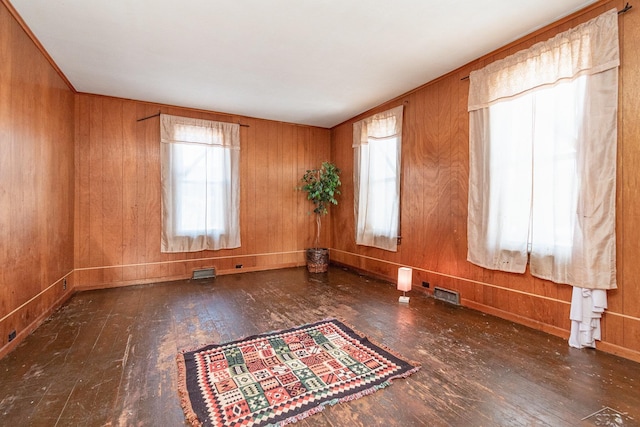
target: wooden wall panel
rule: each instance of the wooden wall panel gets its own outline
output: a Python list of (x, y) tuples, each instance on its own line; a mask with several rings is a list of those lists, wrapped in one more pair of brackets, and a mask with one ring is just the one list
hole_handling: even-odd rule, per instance
[[(298, 142), (296, 146), (296, 157), (295, 161), (296, 167), (296, 174), (297, 180), (295, 184), (296, 187), (300, 185), (299, 179), (303, 176), (306, 170), (304, 165), (309, 163), (306, 159), (309, 153), (310, 139), (310, 129), (307, 127), (297, 127), (295, 131)], [(307, 246), (306, 238), (309, 229), (308, 218), (307, 221), (298, 221), (296, 228), (296, 246)], [(298, 203), (296, 206), (298, 217), (303, 218), (308, 217), (309, 208), (312, 203)]]
[[(404, 147), (401, 156), (401, 201), (407, 201), (400, 204), (400, 234), (402, 238), (400, 242), (400, 246), (406, 245), (408, 241), (414, 238), (420, 238), (424, 235), (418, 232), (422, 225), (416, 219), (421, 216), (422, 208), (422, 202), (417, 198), (409, 198), (403, 197), (405, 192), (410, 191), (415, 191), (413, 187), (421, 188), (423, 180), (421, 172), (423, 168), (409, 167), (407, 165), (411, 164), (421, 157), (420, 144), (408, 144), (409, 141), (415, 140), (415, 136), (416, 130), (415, 126), (405, 126), (405, 130), (402, 143)], [(408, 123), (415, 123), (422, 112), (422, 108), (413, 97), (407, 97), (404, 103), (403, 116), (403, 122)], [(407, 262), (414, 264), (418, 263), (420, 255), (418, 252), (409, 255)], [(425, 247), (424, 243), (417, 243), (421, 247)]]
[[(414, 288), (422, 289), (420, 282), (428, 280), (432, 286), (441, 286), (460, 292), (465, 305), (562, 336), (568, 336), (570, 325), (568, 318), (572, 287), (534, 278), (528, 273), (520, 275), (482, 269), (466, 261), (467, 238), (466, 234), (468, 178), (468, 124), (467, 101), (469, 82), (464, 78), (473, 70), (551, 37), (614, 7), (621, 9), (625, 2), (616, 0), (600, 2), (557, 23), (542, 29), (428, 84), (359, 116), (332, 129), (332, 155), (335, 162), (350, 173), (343, 178), (343, 194), (353, 199), (351, 131), (353, 121), (406, 102), (403, 135), (402, 226), (403, 241), (397, 253), (356, 246), (353, 242), (353, 204), (344, 198), (333, 216), (333, 259), (341, 263), (394, 281), (398, 264), (414, 267)], [(620, 75), (617, 205), (618, 277), (619, 289), (609, 292), (610, 305), (603, 323), (604, 339), (598, 347), (640, 361), (640, 280), (640, 264), (637, 260), (640, 234), (640, 173), (636, 165), (640, 164), (640, 123), (636, 117), (640, 107), (640, 84), (637, 77), (640, 71), (640, 13), (634, 9), (619, 18), (622, 61)]]
[[(330, 130), (297, 125), (85, 94), (78, 94), (76, 122), (78, 168), (76, 177), (77, 217), (76, 282), (79, 289), (99, 288), (189, 277), (194, 268), (215, 267), (220, 274), (259, 269), (269, 269), (304, 264), (304, 249), (313, 242), (314, 224), (306, 214), (311, 204), (295, 189), (303, 172), (330, 158)], [(240, 123), (249, 126), (241, 128), (241, 245), (239, 249), (163, 255), (160, 251), (161, 207), (159, 117), (138, 122), (137, 119), (153, 115), (159, 111), (169, 114)], [(330, 245), (330, 226), (323, 231), (324, 245)], [(234, 268), (242, 263), (242, 271)]]
[[(622, 240), (622, 246), (618, 244), (620, 305), (623, 313), (636, 317), (640, 317), (640, 263), (637, 258), (640, 239), (640, 173), (638, 167), (640, 163), (640, 82), (637, 78), (640, 74), (640, 11), (636, 10), (627, 14), (621, 19), (622, 61), (620, 80), (621, 110), (619, 135), (623, 142), (619, 146), (621, 163), (618, 164), (618, 177), (622, 179), (618, 184), (618, 203), (623, 206), (617, 219), (622, 221), (618, 235)], [(638, 340), (638, 335), (630, 334), (624, 338), (629, 341)], [(636, 326), (636, 330), (640, 330), (640, 326)]]
[[(0, 249), (0, 357), (12, 348), (70, 295), (73, 284), (74, 207), (73, 203), (74, 185), (74, 100), (73, 93), (13, 16), (3, 2), (0, 7)], [(16, 341), (8, 342), (9, 333), (16, 331)], [(67, 288), (63, 289), (63, 280), (67, 280)]]
[(269, 176), (269, 125), (265, 122), (261, 121), (255, 123), (252, 128), (255, 128), (254, 138), (256, 151), (256, 162), (254, 166), (256, 178), (253, 190), (254, 196), (254, 202), (251, 218), (255, 219), (254, 232), (251, 243), (254, 248), (254, 253), (267, 253), (270, 235), (270, 227), (266, 226), (274, 213), (270, 212), (268, 200), (259, 196), (269, 192), (269, 184), (268, 180)]
[[(419, 221), (422, 227), (419, 229), (419, 233), (425, 233), (425, 245), (421, 249), (421, 262), (428, 269), (437, 270), (438, 252), (443, 236), (438, 235), (439, 216), (443, 214), (436, 202), (439, 198), (438, 183), (440, 179), (440, 170), (438, 136), (438, 114), (439, 110), (438, 99), (438, 86), (425, 87), (425, 108), (422, 120), (423, 125), (416, 123), (417, 133), (415, 141), (411, 141), (412, 144), (424, 145), (421, 158), (417, 159), (414, 167), (424, 168), (423, 183), (422, 188), (414, 187), (410, 194), (421, 199), (423, 214)], [(406, 245), (403, 249), (412, 250), (412, 245)]]
[[(438, 106), (437, 125), (438, 132), (437, 136), (438, 158), (438, 179), (437, 183), (438, 201), (437, 206), (448, 214), (446, 215), (438, 214), (437, 234), (438, 238), (437, 269), (447, 274), (454, 273), (454, 247), (452, 213), (452, 172), (453, 168), (452, 161), (452, 112), (453, 108), (451, 100), (453, 93), (457, 93), (457, 87), (460, 81), (454, 81), (453, 76), (445, 79), (438, 87), (437, 102)], [(455, 84), (456, 90), (452, 89)]]
[[(143, 220), (138, 209), (138, 169), (142, 163), (137, 156), (136, 135), (137, 122), (128, 121), (122, 121), (122, 189), (122, 219), (123, 223), (122, 232), (122, 264), (127, 265), (135, 264), (138, 260), (139, 248), (138, 242), (140, 238), (139, 231), (139, 223)], [(123, 281), (129, 281), (141, 279), (138, 275), (138, 267), (123, 268)], [(137, 117), (137, 106), (133, 103), (125, 103), (122, 107), (122, 117)]]
[[(12, 18), (4, 6), (0, 6), (0, 58), (4, 58), (0, 63), (0, 141), (2, 153), (0, 157), (0, 184), (2, 188), (0, 192), (0, 206), (5, 207), (9, 206), (11, 202), (11, 193), (3, 189), (11, 182), (12, 166), (12, 152), (13, 144), (9, 142), (12, 137), (11, 104), (12, 85), (8, 84), (13, 79), (11, 74), (13, 57), (11, 53), (12, 47), (12, 39), (9, 35), (10, 28), (14, 25)], [(9, 287), (3, 285), (9, 280), (4, 267), (0, 271), (0, 283), (4, 286), (0, 286), (0, 312), (5, 314), (11, 311), (9, 297), (11, 292)], [(11, 218), (9, 208), (0, 209), (0, 236), (9, 236)], [(10, 245), (0, 243), (0, 259), (4, 261), (9, 259)], [(6, 330), (0, 326), (0, 339), (5, 336)]]
[[(256, 198), (256, 187), (244, 185), (241, 188), (241, 218), (243, 222), (241, 226), (245, 232), (244, 236), (256, 236), (256, 217), (249, 215), (249, 212), (253, 212), (255, 208)], [(257, 147), (253, 144), (246, 144), (243, 148), (241, 154), (241, 168), (247, 173), (241, 177), (246, 181), (256, 183), (260, 180), (257, 172), (257, 168), (253, 167), (250, 168), (249, 165), (255, 165), (259, 158)], [(252, 122), (244, 122), (250, 126), (241, 128), (241, 140), (255, 140), (255, 133), (257, 128), (257, 124)], [(247, 239), (241, 243), (244, 250), (244, 254), (249, 254), (256, 253), (256, 239)], [(244, 262), (239, 262), (251, 267), (255, 266), (255, 258), (247, 258)]]
[[(422, 281), (459, 291), (466, 305), (562, 336), (569, 334), (568, 310), (571, 288), (531, 277), (484, 270), (466, 261), (466, 222), (468, 179), (468, 115), (466, 109), (469, 71), (555, 35), (612, 7), (623, 8), (623, 1), (602, 1), (583, 12), (541, 30), (391, 102), (330, 130), (89, 95), (75, 95), (3, 4), (0, 8), (0, 206), (0, 251), (0, 356), (19, 340), (7, 345), (8, 332), (16, 330), (20, 339), (76, 288), (85, 289), (188, 277), (193, 268), (216, 266), (220, 273), (236, 272), (235, 265), (242, 264), (245, 271), (303, 264), (303, 249), (313, 244), (315, 227), (310, 204), (296, 188), (304, 171), (330, 159), (343, 170), (340, 203), (323, 222), (322, 245), (332, 247), (332, 260), (393, 280), (398, 265), (413, 266), (416, 286)], [(249, 124), (241, 129), (241, 249), (185, 254), (160, 254), (159, 119), (136, 120), (161, 111), (172, 114)], [(609, 292), (610, 306), (603, 322), (603, 349), (640, 360), (640, 264), (635, 260), (640, 239), (640, 174), (635, 166), (640, 162), (640, 127), (636, 117), (640, 107), (640, 84), (636, 81), (640, 66), (640, 14), (635, 9), (620, 18), (621, 52), (617, 213), (619, 290)], [(351, 129), (352, 121), (405, 103), (401, 215), (403, 239), (397, 253), (356, 246), (354, 240)]]
[[(466, 69), (452, 75), (451, 110), (451, 133), (450, 137), (451, 153), (451, 209), (453, 249), (451, 272), (469, 277), (468, 268), (469, 264), (463, 261), (466, 257), (466, 223), (468, 182), (468, 169), (464, 167), (465, 161), (468, 157), (468, 147), (454, 142), (459, 139), (463, 140), (468, 138), (468, 124), (465, 118), (466, 104), (461, 94), (466, 85), (460, 83), (462, 78), (468, 75)], [(473, 286), (465, 286), (464, 290), (465, 294), (473, 293)]]

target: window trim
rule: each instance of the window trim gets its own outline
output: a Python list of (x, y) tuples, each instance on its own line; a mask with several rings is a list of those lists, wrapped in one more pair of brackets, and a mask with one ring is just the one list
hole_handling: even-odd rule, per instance
[[(401, 222), (402, 168), (402, 143), (403, 105), (378, 113), (359, 121), (353, 123), (354, 175), (354, 201), (355, 241), (357, 245), (369, 246), (396, 252), (400, 238)], [(368, 146), (370, 140), (379, 140), (393, 137), (396, 141), (396, 186), (397, 200), (392, 201), (393, 205), (393, 210), (397, 210), (396, 225), (395, 230), (387, 230), (387, 233), (372, 233), (362, 221), (361, 214), (366, 218), (366, 212), (361, 212), (366, 206), (361, 202), (362, 194), (366, 191), (361, 184), (360, 179), (363, 172), (362, 146)], [(366, 169), (370, 168), (366, 164)]]
[[(240, 227), (239, 223), (240, 209), (240, 139), (239, 124), (213, 121), (161, 114), (160, 126), (161, 133), (160, 150), (162, 197), (162, 223), (161, 252), (192, 252), (206, 250), (230, 249), (240, 247)], [(181, 145), (198, 145), (208, 149), (225, 149), (225, 154), (221, 156), (226, 176), (222, 182), (227, 184), (227, 188), (223, 193), (227, 196), (214, 202), (224, 204), (224, 211), (230, 215), (223, 220), (225, 227), (220, 233), (220, 228), (208, 230), (204, 228), (202, 233), (191, 235), (178, 232), (177, 219), (172, 204), (176, 197), (175, 193), (180, 190), (172, 170), (173, 148)], [(205, 197), (209, 196), (205, 184)], [(212, 165), (204, 165), (208, 168)]]

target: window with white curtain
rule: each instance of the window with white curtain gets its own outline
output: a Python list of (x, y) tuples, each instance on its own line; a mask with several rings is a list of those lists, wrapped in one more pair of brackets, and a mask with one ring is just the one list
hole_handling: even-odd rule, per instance
[(488, 244), (514, 251), (522, 250), (526, 243), (526, 251), (531, 252), (535, 243), (535, 250), (540, 254), (569, 256), (573, 242), (574, 222), (578, 196), (577, 165), (578, 131), (583, 115), (585, 82), (583, 78), (534, 91), (515, 98), (489, 106), (489, 121), (490, 179), (488, 229), (490, 239)]
[(403, 106), (400, 106), (354, 123), (354, 204), (356, 227), (356, 243), (392, 251), (397, 251), (397, 238), (399, 233), (400, 177)]
[(162, 229), (162, 252), (188, 252), (229, 248), (240, 247), (239, 216), (239, 125), (230, 123), (218, 122), (166, 115), (161, 115)]
[(532, 275), (556, 282), (592, 289), (616, 288), (615, 217), (618, 69), (619, 64), (617, 14), (614, 9), (586, 23), (471, 73), (469, 99), (470, 125), (470, 161), (468, 239), (468, 260), (482, 267), (518, 273), (524, 272), (528, 261)]

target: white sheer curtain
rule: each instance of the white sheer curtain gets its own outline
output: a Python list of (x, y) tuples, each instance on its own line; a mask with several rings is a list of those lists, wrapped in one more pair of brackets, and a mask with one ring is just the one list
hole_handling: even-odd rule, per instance
[(188, 118), (162, 114), (161, 121), (162, 231), (161, 252), (189, 252), (240, 247), (239, 208), (239, 125), (235, 124)]
[(397, 239), (399, 232), (400, 176), (403, 109), (403, 105), (390, 110), (376, 114), (353, 124), (354, 172), (354, 206), (356, 225), (356, 244), (370, 246), (397, 252)]
[(617, 89), (619, 58), (617, 13), (614, 9), (588, 22), (470, 74), (469, 110), (470, 114), (470, 164), (468, 234), (468, 261), (486, 268), (521, 273), (525, 271), (528, 255), (532, 275), (553, 281), (590, 289), (616, 289), (615, 199), (616, 183)]

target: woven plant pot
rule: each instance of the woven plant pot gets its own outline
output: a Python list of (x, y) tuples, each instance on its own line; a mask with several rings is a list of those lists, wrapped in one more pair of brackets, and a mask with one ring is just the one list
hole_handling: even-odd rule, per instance
[(328, 271), (329, 259), (329, 250), (326, 248), (310, 248), (306, 250), (306, 258), (308, 271), (311, 273), (322, 273)]

